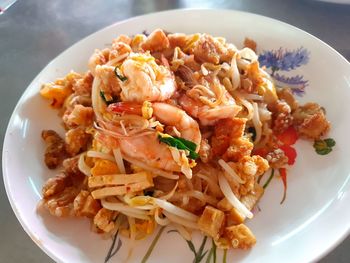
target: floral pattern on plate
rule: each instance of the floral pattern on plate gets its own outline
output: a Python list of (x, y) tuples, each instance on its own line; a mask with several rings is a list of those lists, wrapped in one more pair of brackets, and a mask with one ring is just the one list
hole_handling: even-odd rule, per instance
[(281, 47), (280, 49), (274, 50), (263, 51), (259, 56), (259, 62), (261, 66), (265, 66), (271, 72), (269, 72), (274, 79), (277, 86), (286, 86), (290, 87), (293, 93), (299, 96), (304, 95), (305, 89), (308, 85), (308, 80), (305, 80), (302, 75), (297, 75), (289, 77), (280, 72), (288, 72), (300, 67), (308, 63), (310, 59), (310, 53), (306, 48), (300, 47), (294, 50), (290, 50)]

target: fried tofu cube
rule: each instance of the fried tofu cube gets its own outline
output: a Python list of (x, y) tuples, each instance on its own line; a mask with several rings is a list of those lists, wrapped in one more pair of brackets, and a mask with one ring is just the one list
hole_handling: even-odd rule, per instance
[(222, 211), (226, 212), (232, 210), (233, 206), (230, 203), (226, 198), (224, 198), (217, 203), (217, 208), (221, 210)]
[(231, 242), (233, 248), (247, 249), (252, 247), (256, 243), (256, 239), (252, 232), (251, 231), (247, 226), (243, 224), (239, 224), (239, 225), (230, 226), (225, 228), (224, 234)]
[[(248, 210), (252, 210), (257, 203), (263, 195), (264, 191), (263, 187), (257, 184), (255, 184), (254, 189), (254, 191), (242, 197), (240, 201), (243, 203)], [(232, 208), (226, 215), (227, 219), (228, 220), (230, 225), (237, 225), (243, 223), (246, 219), (244, 215), (241, 214), (238, 210), (233, 207)]]
[(227, 214), (227, 219), (230, 225), (237, 225), (243, 223), (245, 220), (246, 219), (245, 216), (240, 213), (236, 208), (232, 208)]
[(226, 218), (228, 222), (229, 225), (235, 225), (243, 223), (245, 219), (244, 215), (238, 212), (238, 210), (233, 207), (226, 198), (224, 198), (218, 202), (217, 207), (222, 211), (226, 212)]
[(210, 206), (206, 206), (198, 222), (199, 229), (203, 232), (209, 236), (210, 236), (215, 239), (219, 239), (221, 231), (225, 221), (225, 216), (224, 212)]

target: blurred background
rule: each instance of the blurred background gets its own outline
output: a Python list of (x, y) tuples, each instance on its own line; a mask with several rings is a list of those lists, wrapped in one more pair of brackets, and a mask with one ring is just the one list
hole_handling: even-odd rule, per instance
[[(232, 9), (250, 12), (263, 15), (283, 21), (306, 31), (321, 39), (334, 48), (346, 58), (350, 60), (350, 0), (329, 0), (329, 2), (348, 2), (349, 5), (332, 3), (324, 1), (270, 0), (219, 0), (215, 1), (185, 0), (121, 0), (117, 1), (107, 0), (102, 1), (92, 0), (67, 0), (53, 1), (31, 0), (22, 1), (6, 0), (0, 1), (0, 96), (1, 100), (0, 107), (1, 120), (0, 124), (1, 140), (1, 147), (7, 124), (11, 114), (21, 94), (32, 80), (45, 66), (49, 62), (61, 52), (79, 40), (104, 27), (122, 20), (135, 16), (169, 9), (188, 8), (209, 8)], [(0, 262), (54, 262), (41, 251), (24, 231), (15, 217), (9, 204), (2, 181), (0, 187), (0, 230), (2, 237), (0, 244)], [(320, 262), (350, 262), (350, 238), (348, 238)]]

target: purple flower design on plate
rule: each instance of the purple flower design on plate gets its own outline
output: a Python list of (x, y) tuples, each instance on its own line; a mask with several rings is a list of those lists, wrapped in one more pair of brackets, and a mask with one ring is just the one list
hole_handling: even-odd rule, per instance
[(301, 96), (304, 95), (306, 86), (308, 85), (308, 80), (304, 80), (303, 77), (304, 76), (298, 75), (291, 77), (287, 77), (283, 75), (276, 73), (273, 77), (277, 86), (288, 86), (292, 90), (294, 94)]
[(286, 86), (290, 87), (294, 94), (301, 96), (305, 93), (305, 89), (308, 84), (308, 81), (303, 79), (303, 76), (297, 75), (292, 77), (288, 77), (276, 72), (283, 71), (290, 71), (308, 63), (310, 56), (310, 52), (306, 49), (302, 47), (294, 50), (288, 50), (281, 47), (277, 50), (264, 51), (259, 55), (259, 59), (260, 65), (265, 67), (271, 70), (271, 75), (275, 80), (277, 86)]

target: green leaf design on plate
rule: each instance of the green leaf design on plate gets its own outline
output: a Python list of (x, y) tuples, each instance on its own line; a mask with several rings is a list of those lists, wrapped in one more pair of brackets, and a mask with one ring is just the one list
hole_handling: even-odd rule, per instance
[(213, 239), (212, 240), (212, 247), (209, 252), (206, 260), (206, 263), (210, 263), (212, 258), (213, 258), (213, 263), (216, 263), (216, 250), (217, 248), (215, 243)]
[(221, 262), (226, 263), (227, 261), (227, 249), (225, 249), (223, 255), (223, 261)]
[(108, 252), (105, 258), (104, 263), (106, 263), (118, 252), (122, 245), (122, 242), (120, 238), (118, 241), (118, 243), (116, 249), (115, 246), (118, 235), (118, 231), (119, 232), (118, 230), (113, 237), (111, 247), (110, 247)]
[(321, 155), (325, 155), (329, 154), (332, 150), (332, 149), (336, 144), (335, 140), (331, 138), (326, 138), (328, 139), (320, 140), (315, 140), (313, 146), (317, 154)]
[(165, 226), (162, 226), (159, 230), (155, 237), (146, 253), (143, 258), (141, 262), (142, 263), (146, 263), (149, 258), (157, 243), (161, 235), (165, 228)]
[(199, 249), (196, 251), (194, 244), (193, 245), (192, 241), (186, 240), (187, 243), (189, 247), (194, 254), (194, 256), (193, 263), (200, 263), (206, 254), (207, 254), (208, 250), (204, 251), (206, 252), (203, 251), (207, 240), (207, 236), (206, 235), (203, 239)]
[[(196, 248), (191, 240), (186, 240), (186, 242), (191, 251), (193, 252), (194, 256), (193, 263), (200, 263), (205, 256), (206, 255), (208, 255), (206, 262), (210, 262), (211, 256), (211, 254), (214, 254), (214, 263), (216, 262), (216, 247), (214, 243), (213, 241), (213, 243), (215, 247), (215, 251), (213, 247), (212, 247), (209, 254), (208, 254), (208, 252), (210, 250), (204, 250), (207, 240), (208, 237), (206, 236), (205, 235), (197, 252)], [(171, 230), (166, 233), (170, 233), (175, 232), (179, 234), (180, 233), (176, 230)]]
[(263, 186), (264, 189), (266, 189), (266, 188), (270, 183), (272, 179), (274, 176), (274, 168), (273, 170), (272, 168), (271, 173), (268, 179)]
[(334, 139), (330, 138), (328, 138), (324, 140), (326, 143), (328, 147), (334, 147), (336, 143)]

